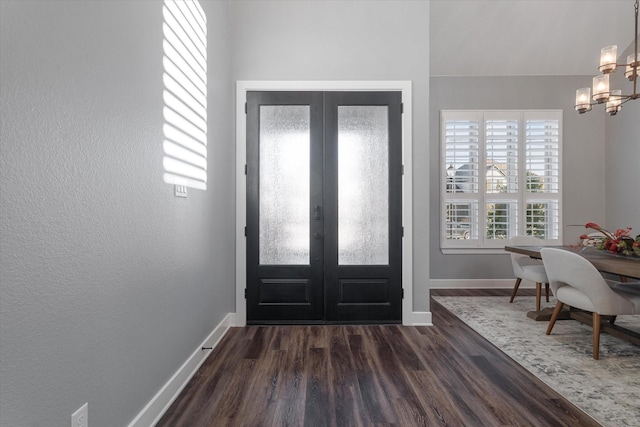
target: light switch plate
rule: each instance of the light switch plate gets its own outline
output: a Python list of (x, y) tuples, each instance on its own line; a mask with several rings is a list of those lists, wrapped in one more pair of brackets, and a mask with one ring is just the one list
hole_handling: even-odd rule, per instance
[(88, 402), (71, 415), (71, 427), (88, 427)]
[(187, 196), (187, 187), (183, 185), (177, 185), (176, 183), (174, 193), (176, 197), (181, 197), (186, 198)]

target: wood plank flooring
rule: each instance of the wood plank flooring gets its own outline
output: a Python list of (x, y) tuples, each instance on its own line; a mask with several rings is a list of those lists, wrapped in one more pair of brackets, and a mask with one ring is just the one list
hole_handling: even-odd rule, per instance
[(166, 426), (444, 426), (599, 426), (596, 422), (518, 365), (432, 299), (433, 327), (408, 327), (397, 325), (355, 326), (257, 326), (231, 329), (157, 425)]

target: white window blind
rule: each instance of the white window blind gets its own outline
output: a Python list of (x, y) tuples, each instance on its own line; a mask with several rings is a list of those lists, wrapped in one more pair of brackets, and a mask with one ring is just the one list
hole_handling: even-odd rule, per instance
[(518, 181), (517, 177), (518, 171), (518, 123), (517, 118), (513, 117), (509, 119), (501, 118), (486, 118), (485, 123), (485, 134), (486, 172), (486, 193), (518, 193)]
[(560, 235), (560, 120), (540, 112), (525, 112), (524, 116), (526, 139), (525, 137), (526, 169), (526, 193), (525, 197), (526, 207), (526, 229), (529, 234), (547, 240), (558, 240)]
[(561, 244), (561, 186), (560, 175), (561, 153), (561, 111), (441, 111), (441, 195), (441, 248), (503, 248), (506, 239), (519, 234), (532, 235), (543, 239), (544, 243)]
[(462, 115), (458, 117), (452, 113), (451, 120), (446, 121), (444, 125), (444, 147), (446, 159), (446, 164), (451, 166), (460, 164), (445, 190), (450, 193), (465, 193), (478, 192), (478, 174), (479, 164), (480, 116), (476, 117), (466, 117)]
[(164, 156), (163, 161), (165, 182), (205, 190), (207, 183), (207, 30), (205, 13), (197, 0), (165, 0), (163, 8), (163, 61), (164, 105), (163, 112), (164, 122), (163, 129), (164, 139), (163, 144)]

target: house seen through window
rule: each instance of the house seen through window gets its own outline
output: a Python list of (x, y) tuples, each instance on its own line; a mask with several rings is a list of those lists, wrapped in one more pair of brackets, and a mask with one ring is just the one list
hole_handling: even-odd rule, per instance
[(531, 235), (542, 239), (545, 244), (561, 244), (561, 161), (562, 111), (448, 111), (441, 111), (441, 248), (502, 248), (509, 237), (522, 234)]

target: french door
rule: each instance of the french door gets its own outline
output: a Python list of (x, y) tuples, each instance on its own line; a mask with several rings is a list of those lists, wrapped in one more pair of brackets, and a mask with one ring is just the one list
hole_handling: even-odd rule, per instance
[(401, 149), (401, 92), (247, 92), (247, 323), (401, 322), (402, 283), (401, 276), (402, 254), (401, 193), (402, 180)]

